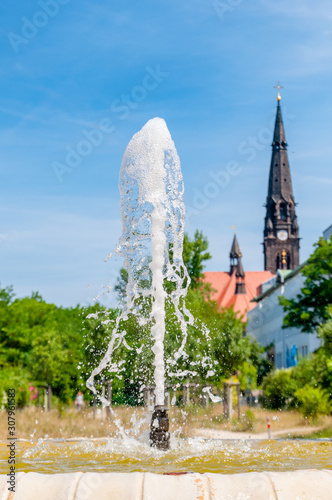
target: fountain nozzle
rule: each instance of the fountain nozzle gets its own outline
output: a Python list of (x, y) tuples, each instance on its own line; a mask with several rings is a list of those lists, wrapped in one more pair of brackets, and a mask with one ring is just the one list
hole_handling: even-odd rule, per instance
[(150, 435), (150, 446), (157, 448), (161, 450), (168, 450), (170, 446), (169, 420), (167, 413), (168, 409), (162, 405), (156, 405), (152, 414), (151, 422)]

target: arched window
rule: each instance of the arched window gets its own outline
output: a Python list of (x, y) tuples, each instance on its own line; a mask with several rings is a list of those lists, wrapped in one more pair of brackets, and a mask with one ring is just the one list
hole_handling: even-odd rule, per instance
[(280, 267), (280, 256), (281, 255), (277, 254), (276, 261), (276, 269), (280, 269), (281, 265)]
[(285, 204), (283, 203), (281, 203), (280, 206), (280, 216), (281, 220), (287, 220), (287, 209)]

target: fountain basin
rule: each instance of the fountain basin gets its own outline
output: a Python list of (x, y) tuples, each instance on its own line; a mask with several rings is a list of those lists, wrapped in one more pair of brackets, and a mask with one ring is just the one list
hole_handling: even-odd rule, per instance
[(16, 465), (16, 492), (11, 497), (8, 488), (8, 471), (6, 442), (0, 443), (2, 463), (0, 470), (0, 500), (154, 500), (175, 499), (244, 500), (248, 499), (321, 500), (331, 498), (332, 482), (331, 442), (308, 440), (251, 440), (208, 440), (200, 438), (172, 439), (170, 450), (162, 451), (152, 448), (147, 443), (128, 437), (128, 439), (100, 439), (42, 440), (32, 443), (28, 441), (17, 440), (18, 459)]
[(322, 500), (331, 498), (332, 484), (332, 471), (326, 470), (300, 470), (300, 471), (233, 474), (193, 473), (188, 473), (173, 475), (162, 475), (136, 472), (130, 473), (114, 473), (80, 472), (60, 474), (42, 474), (33, 472), (17, 474), (16, 483), (16, 491), (14, 495), (7, 490), (7, 476), (0, 476), (0, 500), (157, 500), (172, 500), (176, 499), (187, 500), (242, 500), (246, 499), (263, 500)]
[[(123, 440), (119, 438), (57, 440), (45, 439), (34, 442), (18, 440), (16, 470), (22, 472), (40, 472), (46, 474), (70, 473), (78, 471), (85, 472), (113, 473), (134, 472), (168, 473), (179, 472), (215, 473), (232, 474), (255, 472), (281, 472), (304, 469), (332, 469), (332, 441), (304, 440), (210, 440), (200, 438), (176, 439), (172, 437), (170, 450), (160, 451), (149, 446), (147, 433), (143, 441), (129, 437)], [(7, 442), (0, 442), (0, 474), (8, 473), (8, 453)]]

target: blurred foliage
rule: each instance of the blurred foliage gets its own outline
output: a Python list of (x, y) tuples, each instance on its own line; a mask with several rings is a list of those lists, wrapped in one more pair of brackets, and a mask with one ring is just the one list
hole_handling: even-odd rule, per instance
[(314, 420), (321, 414), (329, 414), (331, 411), (331, 406), (327, 392), (319, 388), (312, 387), (311, 385), (306, 385), (296, 390), (295, 394), (295, 398), (297, 399), (299, 410), (303, 415), (304, 417), (309, 418)]
[[(106, 362), (105, 369), (94, 379), (99, 395), (109, 382), (111, 382), (113, 404), (142, 405), (144, 387), (153, 384), (153, 360), (151, 324), (148, 319), (151, 308), (151, 298), (143, 295), (136, 298), (132, 310), (120, 320), (118, 309), (107, 309), (98, 303), (85, 308), (81, 307), (65, 308), (46, 303), (38, 293), (33, 293), (31, 297), (15, 298), (12, 287), (0, 289), (0, 396), (11, 387), (15, 387), (21, 407), (30, 401), (29, 387), (40, 387), (41, 404), (46, 386), (52, 386), (52, 396), (59, 409), (73, 401), (78, 390), (83, 390), (86, 402), (92, 402), (92, 393), (86, 389), (86, 382), (92, 371), (102, 360), (112, 339), (116, 339), (111, 359)], [(172, 288), (168, 282), (164, 283), (166, 295), (166, 318), (165, 353), (167, 382), (176, 385), (188, 381), (222, 388), (224, 380), (234, 374), (238, 376), (243, 390), (254, 389), (271, 366), (264, 360), (263, 351), (254, 340), (245, 335), (245, 324), (235, 313), (233, 309), (221, 309), (210, 298), (211, 288), (202, 281), (204, 263), (211, 257), (208, 251), (208, 241), (200, 231), (196, 231), (193, 240), (185, 234), (183, 257), (191, 279), (191, 284), (184, 304), (194, 317), (194, 322), (187, 325), (187, 338), (184, 353), (177, 357), (185, 333), (177, 319), (171, 297)], [(122, 301), (128, 280), (127, 272), (122, 269), (115, 289)], [(121, 342), (114, 336), (115, 328), (118, 335), (125, 332)]]
[(240, 420), (234, 420), (233, 424), (234, 428), (235, 431), (239, 432), (243, 432), (254, 431), (255, 427), (256, 418), (254, 413), (248, 408), (245, 412), (241, 417)]
[(284, 328), (294, 327), (299, 328), (304, 332), (310, 333), (314, 331), (329, 318), (328, 306), (332, 304), (332, 235), (329, 241), (322, 238), (315, 244), (315, 251), (309, 258), (302, 270), (302, 275), (306, 278), (300, 294), (294, 299), (288, 299), (285, 297), (279, 297), (279, 302), (283, 307), (286, 314), (284, 318)]
[[(309, 357), (304, 358), (299, 361), (298, 365), (291, 368), (272, 371), (264, 378), (262, 387), (263, 389), (263, 397), (262, 401), (265, 408), (277, 409), (298, 408), (301, 413), (305, 416), (316, 418), (318, 414), (331, 413), (332, 409), (331, 405), (332, 393), (332, 357), (326, 356), (323, 347)], [(310, 408), (315, 407), (317, 411)]]
[(318, 333), (319, 337), (323, 340), (323, 347), (324, 351), (327, 356), (332, 357), (332, 305), (329, 305), (326, 310), (327, 314), (327, 321), (322, 325), (318, 328)]
[(183, 261), (186, 267), (191, 280), (191, 287), (194, 288), (200, 286), (200, 282), (203, 275), (204, 265), (207, 260), (211, 259), (211, 255), (208, 251), (208, 241), (201, 231), (196, 230), (193, 241), (190, 238), (186, 232), (184, 236), (183, 249)]
[[(40, 387), (42, 396), (44, 387), (51, 384), (53, 397), (64, 403), (74, 400), (77, 390), (83, 388), (92, 370), (104, 356), (119, 314), (119, 310), (107, 310), (98, 304), (85, 308), (62, 308), (45, 302), (38, 294), (17, 300), (8, 291), (0, 289), (2, 298), (0, 302), (0, 392), (5, 391), (10, 387), (15, 387), (22, 406), (29, 401), (28, 386)], [(242, 369), (245, 382), (250, 375), (252, 387), (256, 387), (257, 370), (250, 361), (250, 356), (259, 348), (250, 338), (244, 336), (245, 324), (237, 317), (232, 309), (221, 310), (209, 298), (206, 289), (193, 288), (189, 290), (186, 301), (187, 308), (195, 317), (194, 324), (188, 326), (188, 335), (185, 350), (186, 354), (179, 359), (175, 371), (172, 364), (168, 364), (168, 380), (174, 384), (188, 380), (216, 385), (222, 385), (224, 379)], [(125, 341), (114, 350), (112, 363), (118, 367), (116, 371), (106, 370), (95, 379), (99, 389), (111, 378), (113, 401), (119, 404), (139, 405), (142, 401), (142, 388), (153, 382), (153, 362), (152, 341), (149, 324), (143, 324), (134, 310), (119, 325), (118, 331), (126, 330)], [(165, 357), (169, 361), (181, 345), (183, 335), (171, 301), (167, 300), (166, 319)], [(140, 314), (146, 314), (144, 308), (150, 308), (150, 303), (141, 301)], [(85, 390), (85, 398), (91, 401), (93, 396)]]
[(302, 271), (305, 278), (304, 286), (295, 299), (287, 299), (283, 297), (278, 298), (286, 313), (284, 320), (284, 328), (293, 327), (299, 328), (304, 332), (310, 333), (316, 331), (323, 342), (321, 347), (314, 353), (300, 360), (297, 366), (284, 370), (277, 370), (270, 373), (263, 379), (263, 403), (266, 408), (282, 409), (295, 406), (305, 417), (316, 418), (318, 414), (331, 413), (332, 389), (332, 236), (329, 240), (320, 239), (315, 245), (315, 251), (309, 258)]
[(292, 375), (292, 369), (281, 369), (269, 373), (264, 379), (262, 389), (263, 387), (263, 406), (268, 409), (286, 409), (292, 407), (294, 395), (297, 388), (297, 384)]

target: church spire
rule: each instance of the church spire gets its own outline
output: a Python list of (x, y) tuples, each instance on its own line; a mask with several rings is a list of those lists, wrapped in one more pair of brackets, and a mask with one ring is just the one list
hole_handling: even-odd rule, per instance
[(235, 290), (235, 294), (246, 294), (245, 279), (245, 274), (242, 263), (242, 256), (239, 244), (237, 239), (236, 232), (234, 235), (230, 253), (230, 273), (231, 277), (235, 272), (236, 281)]
[[(264, 232), (264, 245), (265, 269), (275, 273), (280, 268), (293, 269), (299, 265), (299, 234), (297, 220), (295, 210), (295, 205), (287, 149), (287, 145), (280, 103), (281, 97), (278, 91), (276, 117), (273, 138), (267, 200), (266, 203), (266, 212)], [(278, 82), (277, 89), (282, 88)]]
[(272, 147), (272, 155), (271, 160), (269, 180), (268, 197), (274, 198), (276, 202), (281, 199), (288, 202), (293, 198), (292, 184), (287, 149), (287, 144), (285, 136), (285, 133), (280, 104), (280, 99), (278, 102), (275, 123)]
[(279, 143), (280, 144), (284, 144), (286, 149), (287, 149), (287, 143), (286, 143), (284, 127), (282, 118), (280, 102), (281, 98), (279, 93), (277, 100), (278, 101), (277, 108), (274, 131), (273, 143), (275, 144)]
[(231, 276), (236, 269), (237, 267), (238, 260), (241, 256), (241, 253), (239, 244), (237, 238), (236, 233), (234, 233), (234, 235), (230, 253), (229, 255), (230, 257), (230, 274)]
[(240, 256), (241, 254), (240, 247), (237, 238), (236, 233), (234, 233), (234, 235), (231, 249), (230, 254), (230, 258), (236, 258)]

